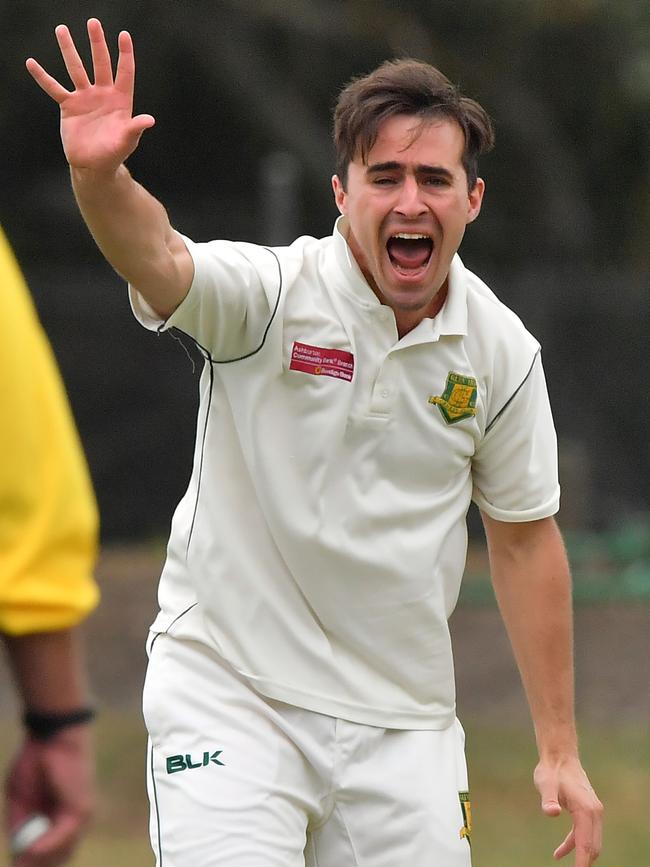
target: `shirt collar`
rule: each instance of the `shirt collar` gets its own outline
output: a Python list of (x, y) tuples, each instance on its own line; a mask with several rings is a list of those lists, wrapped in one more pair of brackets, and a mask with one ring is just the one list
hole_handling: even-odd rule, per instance
[(433, 321), (437, 321), (440, 335), (466, 335), (468, 319), (467, 304), (467, 273), (460, 256), (456, 253), (451, 262), (448, 277), (448, 288), (447, 297), (443, 306)]
[(347, 242), (349, 226), (346, 216), (340, 216), (335, 222), (333, 234), (335, 259), (344, 279), (338, 286), (348, 297), (365, 307), (376, 307), (381, 303), (367, 282)]
[[(467, 277), (465, 268), (457, 253), (451, 261), (448, 279), (448, 293), (442, 308), (434, 318), (426, 318), (399, 342), (407, 344), (438, 340), (441, 335), (467, 335)], [(333, 233), (334, 254), (339, 268), (345, 278), (339, 286), (344, 293), (362, 306), (371, 307), (379, 305), (379, 301), (363, 275), (355, 258), (347, 242), (349, 227), (346, 217), (340, 216), (336, 221)]]

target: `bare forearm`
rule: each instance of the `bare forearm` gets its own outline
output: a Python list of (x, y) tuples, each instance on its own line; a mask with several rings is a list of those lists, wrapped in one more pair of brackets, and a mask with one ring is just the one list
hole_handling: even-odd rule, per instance
[(531, 711), (540, 755), (557, 756), (578, 752), (574, 712), (573, 630), (570, 574), (562, 540), (554, 521), (548, 519), (520, 537), (514, 525), (509, 539), (498, 541), (498, 534), (488, 532), (493, 583), (501, 611), (519, 668)]
[[(86, 706), (88, 699), (81, 646), (76, 628), (56, 632), (4, 638), (15, 680), (24, 704), (26, 731), (25, 736), (9, 768), (5, 783), (5, 818), (8, 829), (13, 832), (35, 814), (45, 814), (51, 823), (34, 844), (16, 863), (62, 864), (66, 862), (93, 810), (94, 799), (94, 755), (92, 729), (81, 720), (72, 720), (70, 715)], [(38, 714), (41, 718), (38, 728), (33, 727)], [(59, 716), (58, 724), (52, 724)]]
[(549, 817), (558, 816), (564, 808), (572, 815), (573, 828), (554, 852), (554, 858), (560, 858), (576, 849), (575, 867), (589, 867), (598, 856), (602, 842), (602, 805), (594, 793), (579, 759), (574, 709), (573, 640), (571, 583), (568, 562), (559, 530), (552, 518), (512, 525), (483, 516), (489, 551), (494, 588), (521, 674), (533, 719), (540, 758), (534, 773), (534, 781), (540, 795), (542, 811)]
[(88, 701), (88, 691), (80, 636), (75, 628), (49, 633), (38, 633), (21, 636), (3, 636), (12, 672), (25, 709), (40, 713), (65, 713), (85, 706)]
[(86, 169), (71, 168), (72, 185), (80, 211), (96, 243), (108, 261), (122, 277), (138, 289), (155, 310), (164, 318), (173, 312), (188, 291), (193, 274), (191, 260), (182, 240), (173, 229), (163, 205), (133, 179), (125, 166), (121, 165), (115, 172), (97, 172)]

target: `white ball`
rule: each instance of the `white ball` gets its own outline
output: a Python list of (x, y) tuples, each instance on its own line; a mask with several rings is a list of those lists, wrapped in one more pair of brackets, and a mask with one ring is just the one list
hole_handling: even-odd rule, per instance
[(51, 826), (51, 821), (47, 816), (40, 814), (34, 814), (22, 823), (11, 836), (10, 843), (10, 849), (12, 856), (16, 856), (24, 852), (43, 835), (48, 831)]

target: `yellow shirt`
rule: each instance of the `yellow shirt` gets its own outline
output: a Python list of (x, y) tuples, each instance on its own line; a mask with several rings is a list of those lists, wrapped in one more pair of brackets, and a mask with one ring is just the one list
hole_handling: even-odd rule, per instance
[(98, 515), (88, 470), (57, 366), (24, 281), (6, 239), (0, 229), (0, 632), (14, 635), (63, 629), (78, 623), (97, 603), (99, 595), (92, 573), (97, 553)]

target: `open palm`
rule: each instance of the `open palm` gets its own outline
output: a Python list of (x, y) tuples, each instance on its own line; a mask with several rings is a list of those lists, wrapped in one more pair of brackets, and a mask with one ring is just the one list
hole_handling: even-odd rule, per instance
[(144, 130), (152, 126), (155, 121), (151, 115), (132, 116), (135, 68), (132, 40), (126, 31), (120, 33), (118, 43), (119, 53), (116, 74), (113, 79), (111, 59), (101, 24), (97, 19), (90, 19), (87, 24), (91, 48), (94, 76), (91, 82), (66, 25), (58, 25), (55, 33), (70, 78), (75, 89), (70, 92), (50, 75), (32, 57), (26, 61), (27, 69), (42, 89), (59, 104), (61, 113), (61, 137), (66, 157), (71, 167), (98, 171), (114, 171), (134, 151)]

